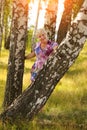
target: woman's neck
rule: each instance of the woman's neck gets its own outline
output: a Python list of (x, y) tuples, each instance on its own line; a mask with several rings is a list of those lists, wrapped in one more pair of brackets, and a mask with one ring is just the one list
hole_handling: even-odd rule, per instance
[(43, 43), (42, 41), (40, 45), (43, 50), (47, 45), (48, 41), (44, 41)]
[(49, 40), (44, 40), (46, 41), (41, 41), (41, 44), (46, 45), (47, 45), (48, 41)]

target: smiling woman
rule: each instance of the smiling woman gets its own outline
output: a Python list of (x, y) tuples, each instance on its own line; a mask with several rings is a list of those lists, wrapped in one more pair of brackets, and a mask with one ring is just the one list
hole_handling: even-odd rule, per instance
[(26, 56), (25, 55), (25, 59), (30, 59), (36, 56), (36, 60), (33, 65), (31, 71), (31, 80), (32, 82), (35, 81), (36, 77), (38, 73), (43, 67), (43, 66), (46, 62), (49, 56), (54, 50), (57, 46), (57, 43), (55, 42), (49, 41), (47, 35), (46, 31), (43, 29), (38, 29), (36, 33), (36, 37), (38, 38), (39, 42), (37, 42), (36, 46), (33, 51)]

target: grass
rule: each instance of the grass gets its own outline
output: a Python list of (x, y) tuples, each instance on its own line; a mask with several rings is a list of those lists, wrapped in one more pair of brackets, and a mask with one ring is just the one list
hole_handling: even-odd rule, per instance
[[(64, 130), (68, 128), (70, 130), (85, 129), (83, 130), (87, 129), (87, 42), (84, 47), (76, 61), (68, 71), (58, 84), (46, 104), (34, 119), (32, 122), (28, 123), (26, 123), (22, 122), (20, 126), (14, 125), (13, 126), (9, 124), (8, 126), (4, 126), (4, 130), (47, 130), (54, 130), (52, 129), (59, 130)], [(7, 70), (8, 56), (8, 51), (3, 49), (1, 53), (0, 60), (0, 111), (2, 111), (2, 105), (4, 96), (4, 92), (6, 79)], [(23, 82), (23, 89), (27, 88), (30, 82), (30, 69), (32, 65), (34, 60), (28, 61), (28, 59), (25, 63), (25, 70)], [(0, 130), (2, 129), (3, 130), (3, 126), (4, 125), (0, 124)]]

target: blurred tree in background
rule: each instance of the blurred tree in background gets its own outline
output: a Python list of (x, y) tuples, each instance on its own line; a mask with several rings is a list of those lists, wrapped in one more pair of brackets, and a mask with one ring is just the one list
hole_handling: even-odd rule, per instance
[(3, 26), (4, 18), (4, 10), (5, 0), (1, 1), (3, 0), (0, 0), (0, 49), (1, 51), (3, 37), (3, 27), (4, 25)]
[(57, 16), (58, 6), (58, 0), (53, 0), (55, 1), (51, 0), (48, 0), (48, 4), (46, 9), (45, 18), (44, 27), (47, 33), (48, 37), (50, 40), (55, 41), (56, 25)]

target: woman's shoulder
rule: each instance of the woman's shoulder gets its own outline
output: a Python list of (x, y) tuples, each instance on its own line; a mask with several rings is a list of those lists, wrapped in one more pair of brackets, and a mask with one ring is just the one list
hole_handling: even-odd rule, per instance
[(35, 48), (41, 47), (40, 46), (40, 42), (37, 42)]
[(34, 52), (39, 46), (40, 48), (40, 42), (36, 42), (34, 48)]
[(35, 53), (39, 53), (40, 51), (40, 42), (37, 42), (35, 48), (34, 49)]

